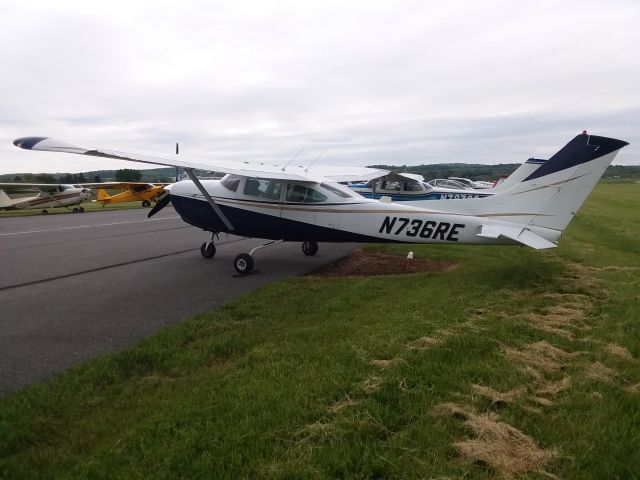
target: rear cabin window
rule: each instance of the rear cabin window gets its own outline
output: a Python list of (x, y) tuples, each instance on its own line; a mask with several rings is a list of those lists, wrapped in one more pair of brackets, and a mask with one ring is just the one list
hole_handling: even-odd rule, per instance
[(309, 187), (297, 184), (287, 184), (286, 202), (307, 203), (312, 203), (323, 202), (327, 200), (327, 197), (321, 193)]
[(233, 175), (227, 175), (221, 180), (221, 184), (225, 187), (231, 191), (236, 192), (240, 182), (241, 177), (240, 177)]
[(271, 200), (279, 200), (280, 198), (282, 187), (282, 183), (277, 181), (264, 179), (247, 178), (244, 189), (244, 194), (255, 197)]
[(325, 183), (321, 183), (320, 186), (343, 198), (353, 198), (353, 195), (348, 191), (343, 190), (340, 188)]

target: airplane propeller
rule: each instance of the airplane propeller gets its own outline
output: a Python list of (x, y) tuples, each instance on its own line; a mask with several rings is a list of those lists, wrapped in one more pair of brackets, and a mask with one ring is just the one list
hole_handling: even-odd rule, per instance
[(150, 210), (148, 214), (148, 218), (150, 218), (161, 210), (169, 204), (171, 200), (171, 196), (169, 192), (167, 191), (160, 197), (156, 203), (156, 205)]

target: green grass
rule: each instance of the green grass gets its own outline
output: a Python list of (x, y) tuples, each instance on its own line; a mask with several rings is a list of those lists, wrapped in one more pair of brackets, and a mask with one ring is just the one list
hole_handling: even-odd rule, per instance
[[(0, 399), (0, 478), (494, 478), (505, 472), (488, 461), (465, 455), (459, 442), (477, 439), (478, 433), (457, 416), (438, 414), (443, 403), (454, 403), (479, 415), (486, 412), (530, 437), (538, 447), (557, 453), (549, 463), (521, 471), (528, 478), (640, 478), (640, 393), (633, 390), (640, 382), (639, 288), (640, 284), (639, 217), (640, 185), (632, 183), (601, 183), (565, 234), (558, 250), (540, 252), (518, 247), (376, 246), (372, 248), (456, 261), (458, 267), (448, 272), (365, 278), (296, 278), (267, 286), (211, 312), (180, 323), (140, 342), (137, 347), (87, 362), (49, 381)], [(542, 341), (567, 353), (551, 371), (530, 363), (545, 383), (569, 378), (570, 387), (555, 394), (540, 394), (527, 363), (507, 356)], [(561, 325), (571, 336), (535, 329), (530, 318), (543, 317), (555, 308), (566, 316), (579, 315), (573, 326)], [(510, 402), (494, 402), (472, 390), (474, 384), (505, 392), (515, 389), (525, 392)], [(615, 373), (599, 380), (588, 375), (597, 361)], [(610, 344), (626, 348), (632, 360), (614, 354)], [(487, 446), (491, 459), (501, 453)]]
[[(85, 212), (106, 211), (139, 208), (143, 208), (140, 201), (133, 202), (127, 202), (111, 204), (103, 207), (102, 205), (96, 202), (85, 202), (80, 205), (85, 209)], [(32, 208), (28, 209), (24, 209), (0, 211), (0, 218), (32, 216), (37, 215), (41, 215), (43, 208)], [(48, 214), (63, 214), (72, 213), (69, 209), (62, 207), (57, 208), (47, 208)], [(68, 207), (71, 209), (74, 207)]]

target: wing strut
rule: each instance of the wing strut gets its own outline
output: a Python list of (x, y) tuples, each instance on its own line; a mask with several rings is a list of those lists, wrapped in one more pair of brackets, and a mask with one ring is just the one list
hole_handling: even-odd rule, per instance
[(203, 194), (207, 201), (214, 211), (220, 218), (228, 229), (235, 232), (235, 229), (229, 220), (204, 187), (196, 176), (192, 168), (185, 168), (185, 170), (190, 179), (192, 180), (200, 192)]

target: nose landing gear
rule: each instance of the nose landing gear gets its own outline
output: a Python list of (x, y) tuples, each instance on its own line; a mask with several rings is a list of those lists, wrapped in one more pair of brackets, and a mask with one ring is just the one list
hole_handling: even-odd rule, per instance
[(318, 244), (317, 242), (304, 242), (302, 245), (302, 250), (305, 255), (309, 256), (313, 256), (317, 253), (319, 249)]
[(216, 248), (214, 242), (214, 238), (219, 239), (218, 234), (213, 232), (210, 240), (202, 244), (200, 250), (202, 257), (209, 259), (214, 257), (216, 253)]

